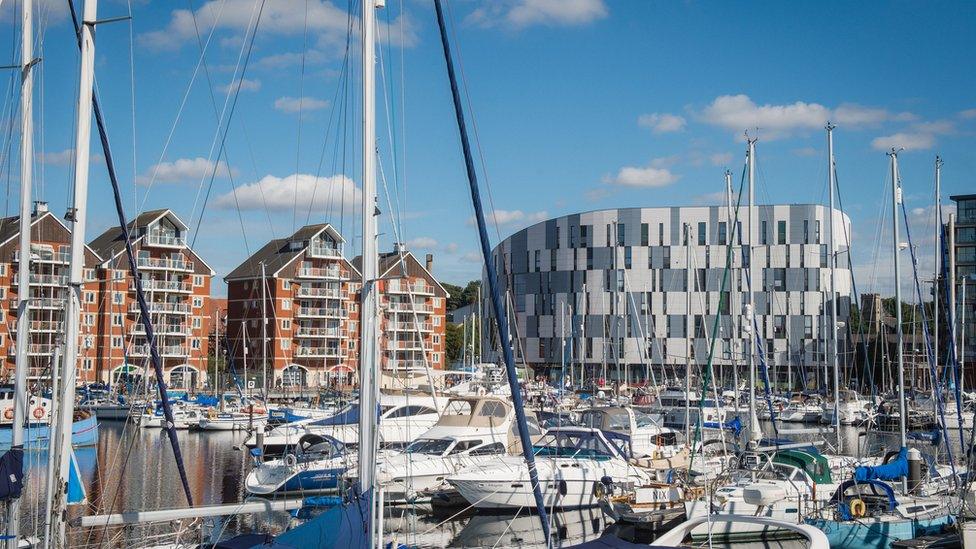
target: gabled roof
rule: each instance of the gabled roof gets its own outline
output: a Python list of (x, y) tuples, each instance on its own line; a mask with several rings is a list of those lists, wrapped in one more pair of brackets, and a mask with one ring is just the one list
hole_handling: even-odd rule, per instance
[[(125, 252), (125, 245), (121, 228), (117, 226), (112, 226), (90, 242), (89, 246), (101, 257), (103, 266)], [(183, 231), (188, 231), (189, 227), (171, 210), (167, 208), (145, 211), (130, 221), (127, 226), (130, 235), (139, 228), (149, 225), (166, 216)], [(187, 245), (186, 250), (205, 266), (212, 275), (216, 272), (207, 262)], [(132, 238), (133, 246), (142, 240), (142, 235)]]
[[(400, 261), (400, 252), (395, 251), (380, 253), (378, 259), (378, 273), (379, 278), (393, 278), (404, 276)], [(403, 251), (404, 263), (410, 264), (414, 264), (438, 289), (444, 293), (445, 297), (450, 297), (449, 293), (415, 256), (409, 251)], [(356, 256), (351, 262), (354, 268), (360, 273), (362, 272), (362, 256)]]
[[(12, 240), (18, 237), (20, 233), (20, 221), (19, 216), (9, 216), (11, 217), (0, 218), (0, 246), (5, 245)], [(71, 231), (67, 226), (60, 218), (49, 211), (45, 211), (38, 214), (36, 213), (32, 214), (31, 228), (32, 228), (48, 216), (60, 225), (69, 235)], [(89, 245), (85, 247), (95, 256), (98, 261), (102, 260), (101, 255)]]
[(271, 240), (224, 277), (225, 281), (238, 279), (261, 278), (261, 265), (264, 264), (265, 273), (269, 276), (276, 276), (282, 269), (304, 253), (308, 245), (292, 250), (290, 243), (298, 241), (307, 242), (325, 231), (336, 240), (340, 242), (345, 242), (342, 236), (331, 224), (323, 223), (304, 226), (289, 237)]

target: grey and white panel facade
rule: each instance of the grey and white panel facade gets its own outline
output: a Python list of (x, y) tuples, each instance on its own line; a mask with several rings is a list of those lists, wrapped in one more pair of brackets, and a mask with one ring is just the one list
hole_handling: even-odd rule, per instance
[[(632, 379), (649, 377), (647, 367), (676, 372), (687, 360), (686, 334), (691, 334), (691, 363), (706, 364), (716, 316), (719, 320), (714, 364), (743, 364), (748, 335), (743, 328), (749, 286), (742, 270), (745, 238), (740, 229), (747, 227), (745, 208), (740, 209), (738, 228), (732, 226), (726, 206), (607, 209), (563, 216), (533, 225), (510, 236), (494, 249), (494, 259), (509, 306), (516, 357), (536, 370), (559, 366), (564, 360), (593, 377), (606, 370), (611, 378), (620, 378), (613, 372), (628, 370)], [(756, 206), (753, 238), (755, 270), (755, 317), (770, 366), (820, 367), (824, 360), (824, 302), (830, 283), (828, 232), (829, 209), (819, 205)], [(847, 252), (850, 220), (837, 210), (834, 234), (838, 256), (837, 284), (839, 321), (846, 325), (851, 295), (851, 279)], [(840, 328), (840, 350), (845, 349), (845, 329)], [(690, 233), (687, 247), (682, 237), (685, 225)], [(731, 254), (733, 270), (724, 269)]]

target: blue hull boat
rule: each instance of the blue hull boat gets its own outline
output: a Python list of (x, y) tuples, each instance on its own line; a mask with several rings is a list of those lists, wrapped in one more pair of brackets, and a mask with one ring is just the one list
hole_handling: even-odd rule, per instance
[[(74, 422), (72, 426), (72, 446), (77, 447), (96, 446), (98, 439), (98, 424), (96, 416), (92, 416)], [(28, 450), (48, 450), (51, 432), (49, 425), (28, 425), (24, 431), (25, 442), (24, 447)], [(5, 451), (11, 447), (12, 432), (10, 428), (0, 429), (0, 451)]]
[(814, 519), (808, 519), (807, 523), (823, 531), (828, 537), (831, 548), (842, 549), (846, 548), (859, 549), (889, 548), (894, 541), (911, 539), (922, 536), (941, 534), (954, 522), (953, 517), (947, 516), (925, 519), (907, 519), (898, 517), (862, 518), (855, 521), (841, 521)]

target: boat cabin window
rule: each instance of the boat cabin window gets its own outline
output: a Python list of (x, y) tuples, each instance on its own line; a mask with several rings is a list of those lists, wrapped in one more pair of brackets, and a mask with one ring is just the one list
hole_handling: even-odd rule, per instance
[(505, 453), (505, 446), (499, 442), (488, 444), (474, 449), (468, 454), (472, 456), (481, 456), (503, 454)]
[(472, 411), (470, 402), (461, 400), (453, 400), (448, 403), (443, 413), (445, 415), (471, 415)]
[(534, 447), (535, 453), (541, 457), (607, 458), (614, 456), (615, 452), (607, 446), (604, 441), (590, 433), (556, 431), (547, 433)]
[(649, 415), (643, 412), (633, 410), (634, 417), (637, 428), (658, 426), (658, 423)]
[(487, 401), (482, 404), (479, 415), (483, 417), (495, 417), (504, 419), (507, 415), (507, 408), (502, 402)]
[(483, 442), (480, 440), (473, 440), (469, 441), (459, 441), (450, 451), (449, 455), (452, 455), (466, 452), (472, 448), (479, 446)]
[[(537, 436), (544, 433), (543, 429), (539, 426), (538, 419), (534, 415), (530, 416), (526, 415), (526, 421), (527, 429), (529, 436)], [(517, 422), (512, 422), (510, 432), (513, 437), (518, 437), (519, 435)]]
[(404, 453), (413, 454), (433, 455), (437, 456), (441, 455), (449, 448), (453, 441), (450, 439), (418, 439), (407, 446)]
[(432, 414), (437, 412), (435, 410), (422, 406), (405, 406), (393, 411), (386, 418), (400, 418), (426, 414)]

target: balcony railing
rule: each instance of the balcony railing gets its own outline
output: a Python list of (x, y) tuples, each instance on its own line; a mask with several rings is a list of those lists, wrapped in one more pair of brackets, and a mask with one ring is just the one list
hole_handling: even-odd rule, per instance
[(434, 291), (434, 287), (421, 281), (410, 283), (400, 280), (390, 280), (386, 289), (388, 293), (395, 294), (433, 295)]
[(324, 245), (321, 244), (317, 245), (314, 244), (308, 247), (308, 254), (310, 257), (331, 258), (342, 258), (342, 251), (340, 247)]
[(297, 276), (300, 278), (313, 278), (336, 279), (346, 278), (347, 275), (340, 269), (336, 266), (332, 267), (300, 267)]
[(341, 347), (297, 347), (294, 356), (297, 357), (309, 357), (332, 358), (341, 358), (344, 356)]
[(389, 325), (390, 329), (394, 331), (423, 332), (429, 332), (433, 331), (433, 324), (426, 322), (422, 322), (418, 324), (410, 321), (404, 322), (391, 322)]
[(384, 368), (388, 370), (398, 371), (407, 370), (424, 370), (427, 366), (423, 360), (397, 360), (388, 358)]
[(143, 257), (139, 257), (137, 262), (138, 267), (148, 269), (157, 269), (179, 271), (194, 271), (194, 266), (193, 262), (177, 259)]
[[(187, 314), (191, 313), (189, 305), (181, 303), (150, 302), (146, 304), (150, 314), (157, 313), (164, 313)], [(130, 313), (140, 313), (139, 303), (133, 303), (130, 307)]]
[(186, 247), (186, 242), (184, 237), (152, 232), (148, 232), (145, 238), (146, 244), (152, 246), (179, 247)]
[[(33, 250), (31, 256), (31, 262), (50, 263), (59, 263), (66, 264), (70, 262), (70, 252), (52, 252)], [(13, 262), (19, 262), (20, 256), (20, 250), (16, 250), (13, 255)]]
[[(162, 357), (184, 357), (188, 356), (188, 348), (185, 346), (176, 345), (174, 346), (157, 346), (158, 353)], [(131, 356), (149, 356), (150, 352), (150, 345), (147, 344), (143, 345), (133, 345), (128, 354)]]
[[(154, 280), (142, 280), (142, 286), (145, 291), (164, 292), (192, 293), (192, 287), (188, 284), (174, 281)], [(133, 282), (130, 286), (130, 290), (135, 291), (135, 283)]]
[[(178, 324), (162, 324), (153, 326), (155, 335), (173, 336), (188, 336), (190, 332), (188, 327), (186, 325)], [(132, 326), (131, 334), (145, 336), (146, 334), (145, 325), (138, 323)]]
[[(69, 278), (65, 275), (43, 274), (29, 274), (29, 282), (31, 285), (46, 286), (66, 286)], [(19, 284), (19, 276), (14, 275), (12, 283), (15, 286)]]
[[(55, 298), (32, 298), (27, 301), (30, 309), (40, 309), (59, 310), (63, 308), (64, 300)], [(9, 298), (9, 307), (16, 310), (19, 306), (19, 298)]]
[(334, 328), (308, 328), (298, 327), (295, 333), (295, 337), (300, 338), (345, 338), (347, 334), (346, 329)]
[(390, 351), (421, 351), (425, 350), (421, 341), (397, 341), (387, 341), (385, 348)]
[[(29, 331), (33, 333), (48, 333), (59, 332), (63, 330), (63, 322), (58, 321), (31, 320)], [(16, 333), (17, 329), (16, 322), (11, 322), (10, 327), (11, 333)]]
[(433, 309), (432, 305), (404, 302), (395, 302), (389, 302), (387, 306), (389, 311), (394, 312), (409, 312), (426, 313), (428, 314), (433, 313)]
[(346, 309), (340, 308), (325, 308), (303, 307), (297, 307), (296, 316), (301, 317), (312, 317), (335, 318), (344, 318), (348, 315)]
[(337, 299), (341, 299), (341, 293), (339, 289), (335, 288), (308, 287), (304, 286), (300, 286), (297, 291), (297, 296), (305, 298), (314, 298)]

